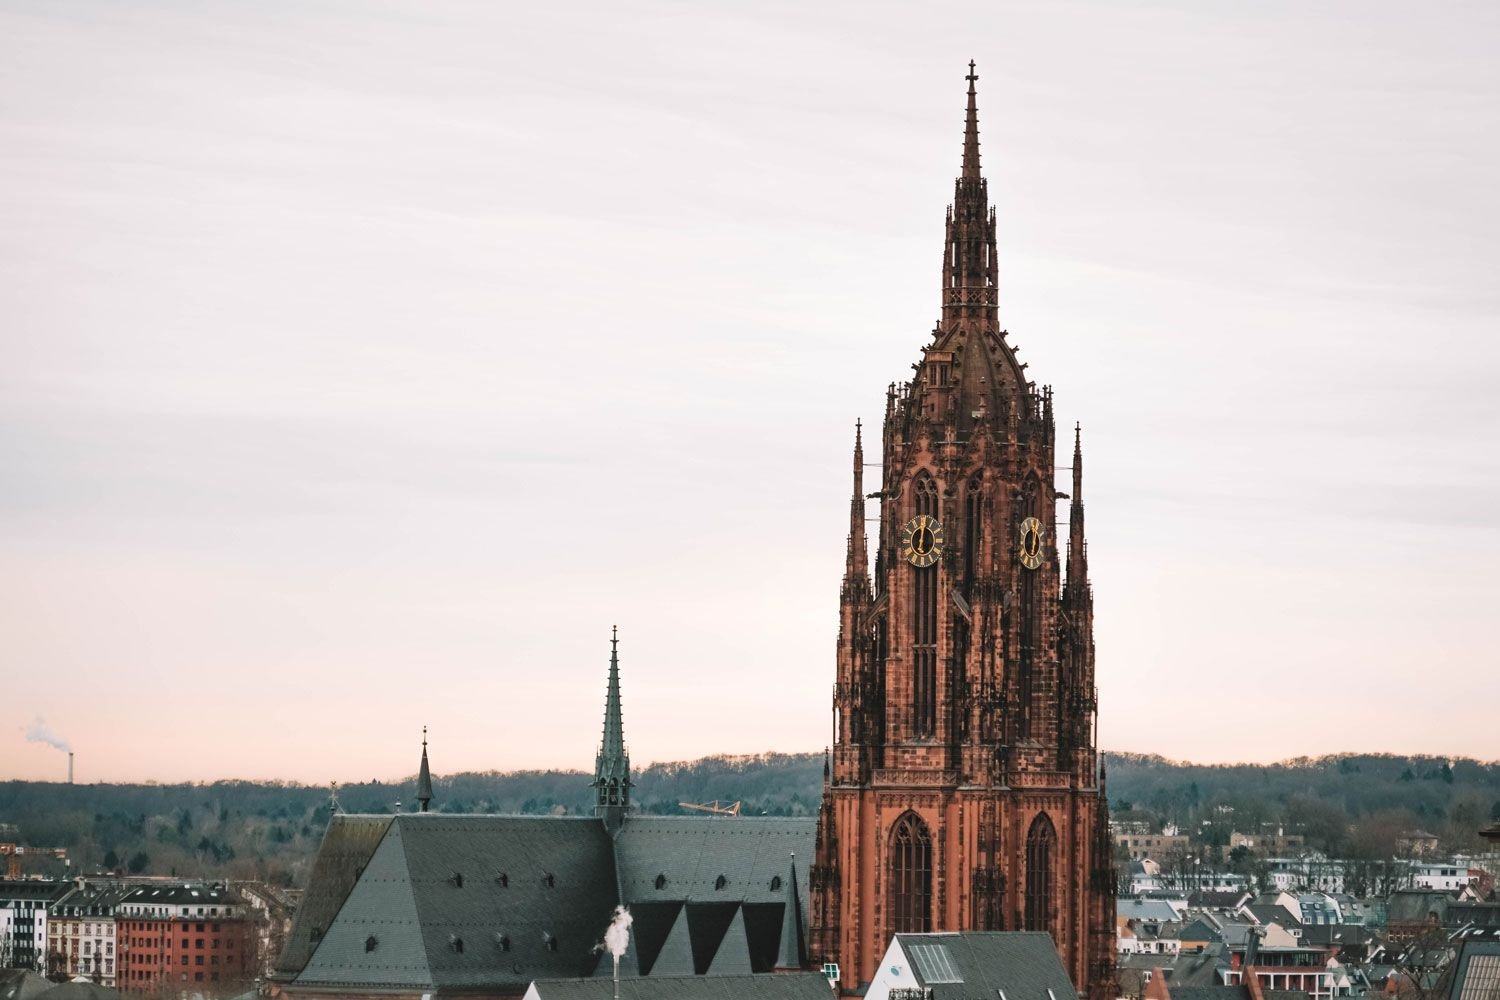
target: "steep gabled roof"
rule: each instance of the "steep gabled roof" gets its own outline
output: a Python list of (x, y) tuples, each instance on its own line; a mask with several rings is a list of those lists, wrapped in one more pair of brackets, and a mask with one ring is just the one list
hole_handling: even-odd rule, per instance
[(919, 985), (931, 989), (933, 1000), (969, 1000), (976, 996), (995, 997), (1003, 995), (1008, 1000), (1071, 1000), (1078, 994), (1063, 966), (1051, 936), (1042, 932), (958, 932), (930, 934), (899, 934), (895, 937)]
[(429, 813), (396, 816), (382, 843), (296, 981), (297, 985), (406, 986), (425, 989), (519, 988), (534, 978), (589, 975), (598, 963), (594, 950), (615, 906), (615, 876), (608, 836), (600, 822), (591, 818), (450, 816)]
[(388, 815), (357, 815), (338, 814), (331, 816), (312, 869), (306, 890), (298, 907), (285, 946), (276, 966), (276, 979), (289, 980), (302, 970), (311, 956), (319, 938), (330, 926), (383, 837), (393, 818)]
[(670, 900), (704, 902), (740, 901), (758, 903), (780, 903), (784, 897), (782, 885), (787, 875), (789, 854), (795, 854), (799, 885), (807, 886), (808, 866), (815, 847), (816, 818), (755, 818), (642, 817), (629, 819), (614, 840), (622, 893), (627, 904)]

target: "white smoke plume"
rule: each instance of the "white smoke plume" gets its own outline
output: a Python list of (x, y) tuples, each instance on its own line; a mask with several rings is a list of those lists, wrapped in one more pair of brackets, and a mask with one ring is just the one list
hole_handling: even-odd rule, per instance
[(629, 937), (629, 929), (632, 925), (633, 919), (627, 908), (623, 906), (617, 906), (614, 911), (613, 917), (604, 935), (604, 947), (613, 957), (617, 967), (619, 959), (625, 954), (628, 947)]
[(25, 731), (26, 739), (31, 742), (45, 743), (63, 752), (71, 752), (71, 747), (67, 740), (53, 731), (41, 716), (36, 716)]

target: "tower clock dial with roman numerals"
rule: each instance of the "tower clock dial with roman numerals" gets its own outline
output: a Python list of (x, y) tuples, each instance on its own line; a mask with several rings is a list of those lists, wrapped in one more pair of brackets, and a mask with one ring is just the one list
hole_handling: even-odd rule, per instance
[(923, 568), (933, 565), (941, 555), (944, 544), (943, 528), (937, 519), (929, 515), (919, 515), (903, 526), (901, 536), (901, 548), (903, 556), (916, 567)]
[(1018, 555), (1023, 566), (1030, 570), (1036, 570), (1042, 563), (1042, 525), (1037, 517), (1028, 517), (1022, 520)]

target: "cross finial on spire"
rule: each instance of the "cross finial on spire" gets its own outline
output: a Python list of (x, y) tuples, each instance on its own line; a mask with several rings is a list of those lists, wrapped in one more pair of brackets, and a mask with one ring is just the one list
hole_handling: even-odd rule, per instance
[(433, 795), (427, 749), (427, 728), (424, 724), (423, 729), (422, 751), (419, 769), (416, 798), (419, 803), (421, 812), (428, 812)]
[(962, 174), (963, 179), (980, 179), (979, 147), (977, 119), (977, 100), (975, 63), (971, 60), (969, 67), (970, 71), (966, 79), (969, 83)]
[(629, 759), (624, 742), (618, 652), (618, 626), (612, 626), (611, 648), (602, 739), (596, 759), (596, 767), (593, 785), (596, 789), (596, 814), (604, 819), (607, 828), (612, 832), (618, 828), (629, 807), (630, 770)]

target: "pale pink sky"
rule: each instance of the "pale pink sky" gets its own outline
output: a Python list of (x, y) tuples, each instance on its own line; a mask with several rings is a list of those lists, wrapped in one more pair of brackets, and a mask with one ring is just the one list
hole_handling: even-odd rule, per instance
[(905, 376), (937, 314), (941, 224), (959, 158), (965, 63), (978, 60), (984, 164), (1000, 220), (1002, 318), (1038, 380), (1055, 385), (1060, 424), (1084, 423), (1104, 746), (1208, 761), (1382, 749), (1500, 757), (1494, 706), (1500, 529), (1500, 187), (1500, 15), (1491, 3), (1224, 3), (743, 4), (527, 5), (431, 0), (158, 4), (0, 0), (0, 777), (61, 777), (64, 754), (25, 736), (38, 716), (77, 748), (79, 781), (251, 777), (353, 781), (411, 773), (425, 722), (437, 771), (592, 765), (611, 625), (620, 625), (627, 734), (636, 762), (825, 744), (854, 418), (878, 422), (886, 383)]

